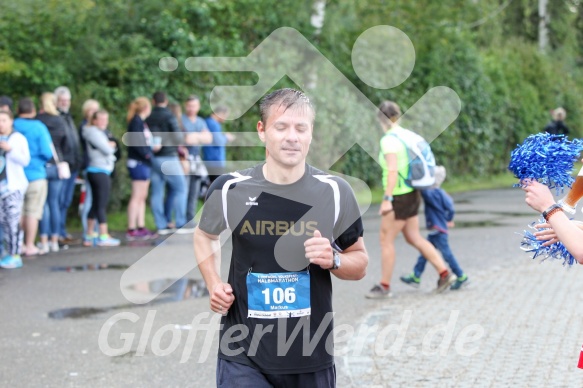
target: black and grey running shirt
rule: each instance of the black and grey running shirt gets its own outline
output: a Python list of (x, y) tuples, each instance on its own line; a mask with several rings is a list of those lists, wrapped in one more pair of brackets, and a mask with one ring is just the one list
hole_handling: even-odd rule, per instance
[[(309, 264), (305, 256), (304, 242), (318, 230), (341, 250), (351, 247), (363, 234), (363, 227), (358, 206), (352, 189), (344, 179), (330, 175), (307, 164), (304, 176), (292, 185), (277, 185), (265, 180), (261, 164), (256, 167), (220, 176), (210, 187), (199, 225), (204, 232), (217, 235), (229, 228), (233, 245), (228, 281), (233, 288), (235, 302), (221, 322), (219, 357), (253, 367), (265, 373), (281, 374), (314, 372), (333, 366), (332, 309), (332, 288), (330, 271)], [(256, 318), (249, 307), (263, 300), (271, 303), (264, 315), (271, 318)], [(301, 317), (285, 313), (302, 297), (306, 298), (303, 303), (309, 304), (309, 310), (301, 309)], [(291, 283), (270, 284), (276, 276)], [(303, 280), (309, 289), (293, 285)], [(252, 274), (260, 277), (253, 284), (249, 283)]]

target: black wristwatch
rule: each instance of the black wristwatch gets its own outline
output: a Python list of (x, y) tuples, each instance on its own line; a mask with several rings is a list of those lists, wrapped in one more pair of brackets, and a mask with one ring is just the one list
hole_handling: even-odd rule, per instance
[(341, 261), (339, 252), (335, 249), (333, 247), (333, 266), (328, 270), (335, 270), (340, 268), (341, 266)]
[(554, 204), (552, 205), (544, 211), (542, 213), (543, 218), (548, 222), (549, 218), (554, 214), (560, 211), (562, 211), (562, 209), (561, 205), (557, 204)]

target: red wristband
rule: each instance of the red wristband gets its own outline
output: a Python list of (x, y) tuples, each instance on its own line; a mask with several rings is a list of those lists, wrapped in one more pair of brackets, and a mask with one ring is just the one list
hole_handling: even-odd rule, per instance
[(555, 214), (559, 212), (562, 212), (562, 208), (558, 207), (556, 208), (555, 208), (546, 213), (544, 217), (547, 222), (548, 222), (551, 217)]

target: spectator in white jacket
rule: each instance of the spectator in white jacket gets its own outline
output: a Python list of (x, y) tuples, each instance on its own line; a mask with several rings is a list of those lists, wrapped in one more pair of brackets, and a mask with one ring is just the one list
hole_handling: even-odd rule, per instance
[(13, 114), (8, 111), (0, 111), (0, 225), (3, 231), (3, 241), (7, 255), (0, 259), (0, 268), (17, 268), (22, 267), (22, 260), (20, 256), (21, 245), (19, 229), (24, 197), (28, 184), (24, 169), (30, 162), (30, 155), (27, 139), (21, 134), (13, 130)]

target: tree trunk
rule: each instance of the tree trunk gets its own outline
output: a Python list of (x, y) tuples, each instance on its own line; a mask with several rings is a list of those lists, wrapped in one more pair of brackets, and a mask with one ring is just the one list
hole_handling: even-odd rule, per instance
[(326, 0), (314, 0), (313, 8), (313, 12), (311, 16), (311, 25), (316, 28), (315, 35), (317, 37), (320, 35), (322, 27), (323, 27), (324, 23), (325, 16)]
[[(317, 43), (319, 39), (323, 25), (324, 25), (325, 16), (326, 0), (314, 0), (313, 7), (313, 11), (311, 17), (311, 24), (315, 29), (313, 39), (313, 43)], [(309, 82), (305, 85), (307, 90), (314, 90), (317, 85), (317, 69), (313, 68), (315, 69), (310, 69)]]
[(547, 10), (548, 0), (539, 0), (539, 29), (538, 33), (539, 37), (539, 50), (542, 52), (546, 52), (548, 47), (549, 40), (548, 33), (548, 25), (550, 22), (550, 15)]

